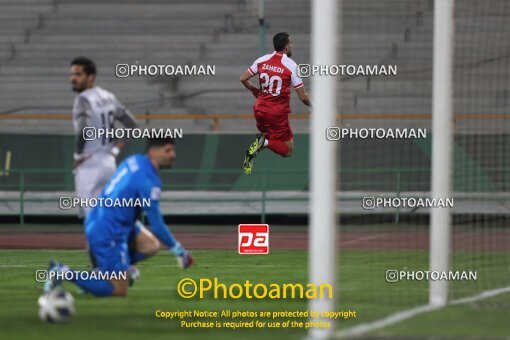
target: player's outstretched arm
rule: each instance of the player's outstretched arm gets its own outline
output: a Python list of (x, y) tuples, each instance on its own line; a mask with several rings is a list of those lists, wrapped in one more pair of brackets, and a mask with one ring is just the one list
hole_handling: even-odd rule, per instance
[(250, 79), (253, 75), (248, 71), (246, 71), (241, 75), (240, 80), (245, 88), (252, 92), (256, 99), (258, 97), (260, 90), (260, 89), (253, 85), (253, 84), (250, 80)]
[(176, 257), (179, 265), (182, 269), (186, 269), (194, 263), (194, 259), (190, 253), (183, 247), (181, 243), (176, 240), (165, 223), (161, 214), (157, 203), (153, 205), (151, 201), (151, 208), (147, 212), (147, 216), (150, 227), (152, 232), (162, 243), (166, 245), (169, 249)]
[(297, 87), (296, 91), (299, 98), (304, 104), (310, 107), (312, 106), (309, 96), (304, 86), (302, 86), (298, 88)]

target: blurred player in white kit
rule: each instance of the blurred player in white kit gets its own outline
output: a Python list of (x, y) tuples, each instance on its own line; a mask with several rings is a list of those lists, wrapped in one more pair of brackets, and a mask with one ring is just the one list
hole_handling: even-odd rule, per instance
[[(74, 157), (75, 188), (79, 198), (84, 199), (97, 198), (103, 188), (115, 171), (116, 167), (116, 158), (125, 144), (123, 141), (110, 139), (103, 135), (99, 138), (93, 138), (98, 129), (111, 130), (116, 128), (115, 124), (118, 120), (127, 128), (136, 128), (138, 125), (132, 113), (121, 104), (111, 92), (94, 85), (97, 71), (95, 63), (91, 59), (84, 57), (77, 57), (71, 61), (71, 75), (70, 79), (73, 91), (78, 93), (73, 106), (73, 123), (76, 136), (76, 143)], [(88, 215), (90, 208), (84, 208), (80, 215)], [(84, 136), (84, 129), (92, 134)]]

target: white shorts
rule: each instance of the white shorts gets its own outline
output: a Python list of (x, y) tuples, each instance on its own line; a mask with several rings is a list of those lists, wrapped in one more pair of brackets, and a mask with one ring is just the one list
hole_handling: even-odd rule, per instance
[[(97, 198), (100, 194), (102, 190), (116, 170), (116, 159), (112, 154), (103, 152), (96, 152), (88, 159), (78, 166), (75, 170), (75, 186), (78, 197), (84, 199)], [(80, 215), (85, 217), (90, 212), (90, 208), (84, 208)]]

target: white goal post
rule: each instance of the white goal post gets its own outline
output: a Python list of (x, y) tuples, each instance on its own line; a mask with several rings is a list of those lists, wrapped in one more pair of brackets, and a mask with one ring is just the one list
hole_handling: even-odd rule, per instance
[[(452, 179), (453, 109), (453, 65), (454, 43), (454, 0), (435, 0), (434, 5), (433, 45), (432, 136), (432, 181), (431, 194), (432, 198), (450, 198), (452, 194)], [(451, 253), (451, 208), (431, 208), (430, 225), (430, 271), (450, 271)], [(436, 306), (445, 306), (448, 301), (448, 280), (431, 280), (429, 284), (429, 304)]]
[[(335, 293), (339, 290), (335, 288), (335, 247), (337, 218), (335, 194), (337, 189), (336, 173), (337, 169), (337, 142), (326, 140), (326, 132), (327, 128), (336, 124), (337, 105), (337, 97), (340, 92), (337, 88), (337, 81), (335, 77), (321, 76), (317, 75), (312, 77), (312, 101), (314, 105), (311, 119), (310, 136), (310, 168), (311, 184), (309, 242), (309, 283), (320, 284), (330, 283)], [(311, 53), (312, 65), (338, 65), (336, 40), (340, 38), (337, 29), (339, 15), (337, 14), (342, 2), (335, 0), (312, 0), (312, 18)], [(309, 309), (316, 312), (332, 311), (336, 308), (334, 299), (322, 298), (310, 299)], [(309, 337), (315, 339), (330, 338), (333, 334), (334, 328), (313, 328), (309, 329)], [(318, 322), (331, 322), (331, 320), (318, 318), (309, 321)]]

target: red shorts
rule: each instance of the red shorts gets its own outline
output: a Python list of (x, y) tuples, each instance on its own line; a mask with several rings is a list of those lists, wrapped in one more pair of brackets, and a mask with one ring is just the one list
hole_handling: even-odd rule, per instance
[(293, 137), (293, 133), (290, 127), (288, 116), (288, 113), (282, 114), (278, 114), (270, 113), (254, 110), (254, 115), (256, 120), (256, 124), (259, 131), (264, 134), (266, 138), (271, 139), (282, 141), (290, 141)]

